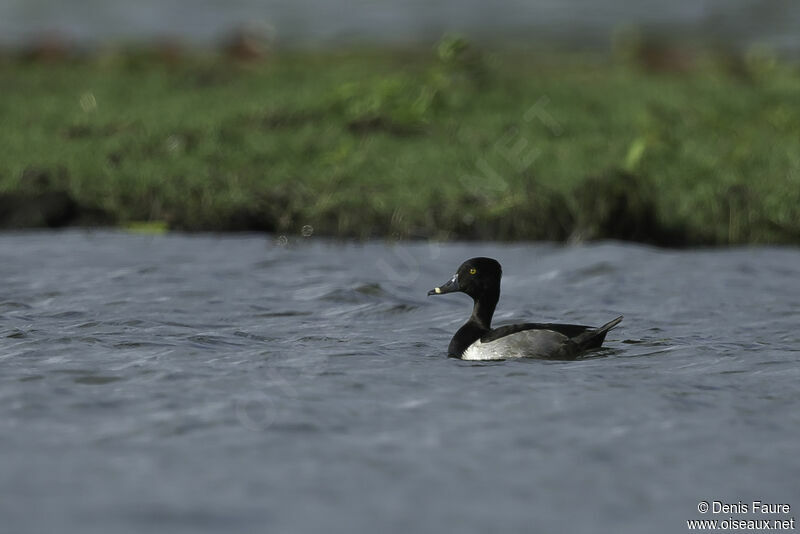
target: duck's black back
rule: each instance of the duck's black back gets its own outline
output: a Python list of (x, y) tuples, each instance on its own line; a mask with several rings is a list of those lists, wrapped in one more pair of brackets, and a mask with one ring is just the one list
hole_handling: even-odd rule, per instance
[[(591, 326), (553, 323), (522, 323), (518, 324), (504, 326), (493, 329), (480, 338), (483, 343), (487, 343), (518, 332), (535, 329), (550, 330), (563, 334), (569, 338), (573, 338), (592, 328)], [(602, 344), (605, 338), (605, 333), (593, 339), (591, 344), (586, 348), (599, 348)]]

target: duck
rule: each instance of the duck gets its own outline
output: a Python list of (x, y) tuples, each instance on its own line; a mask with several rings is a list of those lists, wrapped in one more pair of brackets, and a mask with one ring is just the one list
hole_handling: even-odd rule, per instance
[(622, 321), (622, 315), (598, 327), (570, 324), (548, 323), (523, 323), (491, 328), (491, 321), (499, 299), (502, 268), (497, 260), (485, 257), (474, 257), (463, 262), (451, 279), (444, 284), (429, 291), (428, 296), (459, 292), (467, 294), (474, 302), (472, 314), (467, 321), (455, 334), (449, 344), (448, 357), (470, 360), (502, 360), (518, 358), (531, 358), (551, 360), (575, 360), (591, 350), (600, 348), (608, 332)]

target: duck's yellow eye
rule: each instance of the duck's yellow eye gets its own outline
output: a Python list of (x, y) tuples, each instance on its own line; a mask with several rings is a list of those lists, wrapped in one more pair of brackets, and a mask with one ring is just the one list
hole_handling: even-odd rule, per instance
[(474, 268), (470, 268), (469, 272), (471, 275), (475, 275), (477, 272), (478, 271)]

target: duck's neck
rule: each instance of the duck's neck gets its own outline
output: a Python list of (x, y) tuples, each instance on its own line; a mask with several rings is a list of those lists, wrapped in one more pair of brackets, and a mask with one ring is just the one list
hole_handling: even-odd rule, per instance
[(450, 343), (448, 350), (449, 357), (461, 358), (466, 349), (491, 329), (491, 322), (493, 314), (499, 298), (499, 287), (485, 292), (478, 298), (474, 298), (474, 305), (472, 314), (469, 319), (455, 334)]
[(483, 329), (488, 330), (491, 328), (491, 322), (499, 297), (499, 287), (489, 289), (478, 298), (474, 299), (474, 305), (472, 314), (469, 321), (477, 325)]

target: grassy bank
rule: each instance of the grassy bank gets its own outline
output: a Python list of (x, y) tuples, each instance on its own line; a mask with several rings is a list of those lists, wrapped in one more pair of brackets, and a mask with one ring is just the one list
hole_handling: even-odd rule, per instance
[(746, 243), (800, 243), (800, 76), (797, 69), (760, 56), (723, 60), (700, 56), (636, 54), (639, 60), (583, 58), (562, 54), (475, 51), (454, 38), (433, 49), (343, 52), (279, 52), (251, 61), (170, 51), (111, 53), (82, 58), (30, 59), (6, 56), (0, 63), (0, 225), (7, 227), (72, 224), (126, 225), (147, 220), (184, 230), (260, 230), (299, 235), (305, 225), (313, 226), (315, 235), (512, 239), (622, 238), (671, 245)]

